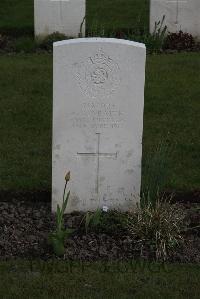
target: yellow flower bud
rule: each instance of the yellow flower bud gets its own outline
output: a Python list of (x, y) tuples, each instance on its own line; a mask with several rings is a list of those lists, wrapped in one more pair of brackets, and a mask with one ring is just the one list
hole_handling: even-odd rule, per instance
[(67, 183), (70, 179), (70, 171), (66, 174), (65, 179), (65, 180)]

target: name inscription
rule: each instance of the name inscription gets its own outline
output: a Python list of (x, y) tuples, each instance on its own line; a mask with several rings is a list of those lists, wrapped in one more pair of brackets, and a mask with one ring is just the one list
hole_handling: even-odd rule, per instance
[(123, 127), (124, 119), (124, 113), (114, 104), (104, 103), (88, 102), (84, 102), (81, 108), (81, 112), (74, 112), (71, 119), (72, 127), (75, 128), (83, 128), (100, 129), (121, 128)]

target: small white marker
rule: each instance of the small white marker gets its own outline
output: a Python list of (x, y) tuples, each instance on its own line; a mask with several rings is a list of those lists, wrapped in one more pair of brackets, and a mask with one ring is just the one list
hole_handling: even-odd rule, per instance
[(109, 208), (107, 206), (103, 206), (102, 210), (105, 212), (109, 212), (108, 211)]

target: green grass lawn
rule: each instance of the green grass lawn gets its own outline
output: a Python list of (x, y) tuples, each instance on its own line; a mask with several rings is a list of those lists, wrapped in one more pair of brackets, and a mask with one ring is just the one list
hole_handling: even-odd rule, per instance
[[(0, 56), (0, 89), (1, 115), (0, 134), (1, 138), (0, 149), (0, 190), (51, 190), (51, 129), (52, 107), (52, 56), (47, 54), (28, 54), (26, 55), (8, 55)], [(144, 126), (144, 156), (162, 140), (174, 145), (175, 149), (168, 166), (171, 173), (171, 180), (168, 184), (168, 189), (188, 191), (199, 189), (200, 175), (199, 167), (200, 163), (200, 154), (199, 124), (200, 104), (199, 98), (200, 90), (200, 57), (198, 53), (180, 53), (182, 54), (147, 56)]]
[(33, 0), (1, 0), (0, 3), (0, 33), (2, 30), (9, 33), (16, 33), (21, 32), (19, 33), (31, 32), (33, 31), (34, 21), (34, 15)]
[(18, 56), (0, 56), (0, 86), (1, 115), (0, 134), (1, 138), (0, 149), (0, 177), (0, 189), (13, 189), (17, 190), (26, 189), (50, 189), (51, 167), (51, 120), (52, 98), (52, 56), (48, 55), (30, 55), (22, 56)]
[(42, 262), (34, 261), (31, 269), (31, 263), (27, 261), (14, 261), (10, 262), (0, 262), (0, 297), (4, 299), (30, 299), (34, 298), (59, 299), (63, 298), (78, 299), (96, 299), (100, 298), (117, 299), (142, 299), (146, 298), (151, 299), (159, 298), (163, 299), (194, 298), (199, 298), (200, 288), (199, 279), (200, 281), (200, 269), (198, 265), (183, 265), (175, 264), (162, 266), (164, 265), (149, 263), (132, 263), (115, 263), (72, 264), (65, 262), (52, 262), (49, 264)]
[(169, 187), (175, 190), (192, 190), (200, 188), (200, 170), (199, 172), (200, 158), (199, 118), (200, 112), (200, 87), (199, 83), (200, 77), (200, 57), (199, 53), (185, 53), (173, 55), (163, 55), (149, 56), (147, 59), (146, 78), (145, 101), (144, 126), (144, 154), (147, 155), (150, 148), (154, 145), (158, 144), (159, 140), (167, 142), (173, 146), (174, 150), (172, 154), (170, 166), (171, 172), (171, 180)]
[[(116, 28), (142, 28), (148, 28), (149, 0), (86, 0), (86, 6), (87, 26), (88, 30), (94, 30), (94, 27), (102, 28), (112, 30)], [(33, 0), (0, 0), (0, 33), (3, 29), (4, 32), (22, 34), (26, 32), (32, 32), (34, 24), (34, 17)]]
[(149, 0), (87, 0), (87, 26), (89, 30), (95, 26), (106, 29), (111, 30), (118, 28), (119, 29), (148, 29), (149, 17)]

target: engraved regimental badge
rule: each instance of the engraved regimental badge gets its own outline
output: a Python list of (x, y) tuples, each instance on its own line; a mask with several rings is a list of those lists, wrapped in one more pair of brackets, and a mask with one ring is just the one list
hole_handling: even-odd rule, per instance
[(95, 98), (107, 97), (114, 93), (119, 86), (120, 82), (120, 72), (118, 64), (112, 59), (100, 48), (93, 56), (88, 57), (85, 61), (78, 63), (74, 65), (75, 76), (82, 91), (84, 93), (88, 96)]

